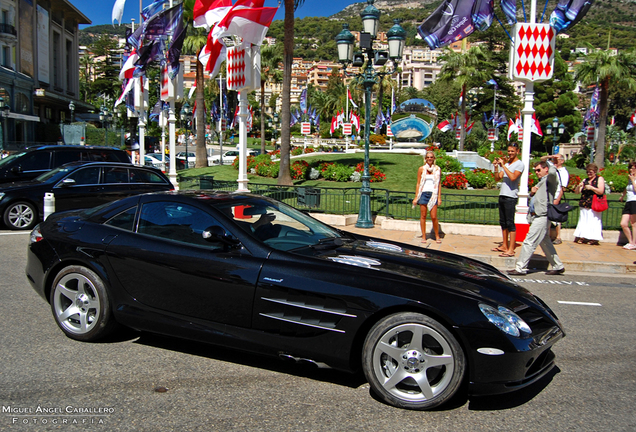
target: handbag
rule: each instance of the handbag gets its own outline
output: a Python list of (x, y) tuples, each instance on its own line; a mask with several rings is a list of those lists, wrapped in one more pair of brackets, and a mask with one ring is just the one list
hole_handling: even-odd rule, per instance
[(568, 221), (568, 212), (574, 209), (574, 207), (564, 202), (557, 204), (548, 203), (547, 216), (548, 220), (555, 222), (562, 223)]
[(608, 205), (606, 196), (604, 195), (599, 196), (595, 194), (596, 195), (593, 195), (592, 205), (591, 209), (596, 212), (602, 212), (608, 209)]

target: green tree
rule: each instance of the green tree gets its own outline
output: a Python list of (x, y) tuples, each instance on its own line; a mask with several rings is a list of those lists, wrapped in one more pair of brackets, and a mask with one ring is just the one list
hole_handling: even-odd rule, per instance
[(463, 95), (461, 102), (460, 115), (460, 125), (462, 125), (460, 132), (459, 150), (463, 152), (466, 136), (466, 132), (463, 126), (466, 121), (466, 105), (468, 90), (473, 88), (480, 87), (487, 81), (493, 77), (493, 71), (494, 67), (489, 63), (487, 54), (478, 46), (473, 46), (465, 52), (455, 52), (449, 49), (439, 58), (444, 63), (439, 78), (443, 83), (457, 83), (460, 87), (460, 95)]
[(575, 79), (579, 80), (585, 85), (597, 83), (599, 87), (599, 121), (597, 146), (594, 161), (599, 167), (604, 167), (605, 157), (605, 140), (609, 103), (609, 87), (612, 82), (619, 82), (631, 90), (636, 89), (636, 54), (632, 52), (620, 52), (616, 55), (611, 49), (594, 51), (592, 47), (587, 45), (592, 52), (584, 57), (584, 61), (576, 67)]
[[(579, 104), (579, 96), (573, 92), (576, 86), (572, 76), (568, 71), (568, 66), (557, 51), (555, 53), (553, 78), (549, 80), (534, 85), (534, 107), (544, 135), (542, 139), (536, 135), (532, 134), (532, 151), (543, 151), (550, 153), (555, 145), (561, 142), (567, 143), (571, 141), (571, 137), (577, 132), (581, 130), (582, 118), (577, 108)], [(557, 142), (553, 142), (554, 137), (546, 133), (547, 126), (551, 124), (555, 116), (565, 127), (565, 131), (559, 137)]]
[(96, 77), (90, 87), (89, 97), (91, 98), (90, 102), (97, 106), (103, 104), (96, 98), (100, 97), (112, 100), (119, 91), (120, 83), (118, 77), (119, 73), (119, 69), (115, 62), (114, 58), (117, 50), (117, 41), (108, 35), (103, 35), (90, 47), (95, 57), (103, 57), (104, 60), (95, 64), (94, 71)]
[(297, 8), (304, 3), (304, 0), (284, 0), (285, 13), (284, 18), (283, 84), (281, 122), (281, 140), (280, 169), (277, 184), (282, 185), (292, 185), (290, 169), (290, 152), (291, 148), (290, 133), (291, 107), (291, 76), (294, 51), (294, 13)]
[[(195, 168), (207, 167), (207, 157), (205, 137), (205, 99), (204, 72), (202, 63), (198, 59), (199, 53), (205, 45), (207, 41), (207, 35), (203, 28), (195, 28), (189, 25), (187, 35), (183, 44), (183, 53), (195, 54), (197, 58), (196, 65), (195, 84), (196, 82), (195, 99), (197, 108), (196, 113), (196, 159)], [(193, 20), (193, 14), (194, 0), (185, 0), (184, 5), (184, 20), (190, 24)]]
[(261, 48), (261, 70), (260, 93), (260, 119), (261, 141), (261, 154), (265, 154), (266, 149), (265, 134), (265, 111), (264, 107), (266, 106), (265, 99), (265, 85), (267, 82), (274, 83), (280, 82), (282, 78), (282, 74), (279, 67), (283, 59), (278, 46), (274, 45)]

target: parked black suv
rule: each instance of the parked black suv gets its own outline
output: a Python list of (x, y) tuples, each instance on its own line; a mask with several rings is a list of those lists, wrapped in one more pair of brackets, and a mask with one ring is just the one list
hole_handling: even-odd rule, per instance
[(16, 230), (21, 229), (31, 229), (44, 215), (44, 197), (46, 192), (54, 194), (56, 211), (89, 208), (129, 196), (151, 192), (173, 190), (174, 186), (161, 171), (153, 168), (136, 166), (131, 164), (100, 162), (71, 162), (41, 175), (33, 180), (0, 185), (0, 213), (7, 228)]
[(47, 145), (49, 146), (30, 147), (23, 151), (9, 156), (0, 160), (0, 183), (29, 180), (34, 178), (52, 169), (70, 162), (79, 161), (87, 162), (91, 161), (114, 162), (131, 163), (130, 156), (123, 150), (110, 147), (61, 145)]

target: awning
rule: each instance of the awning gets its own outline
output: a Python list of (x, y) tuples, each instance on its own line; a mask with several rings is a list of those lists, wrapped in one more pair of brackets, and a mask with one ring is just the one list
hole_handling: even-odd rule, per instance
[(36, 122), (40, 122), (40, 118), (39, 116), (35, 116), (10, 112), (8, 116), (8, 118), (13, 118), (11, 119), (30, 121)]

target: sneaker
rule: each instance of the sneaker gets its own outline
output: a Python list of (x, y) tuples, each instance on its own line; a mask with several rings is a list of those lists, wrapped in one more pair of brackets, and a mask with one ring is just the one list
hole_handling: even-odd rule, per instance
[(553, 245), (557, 245), (562, 244), (562, 240), (557, 238), (557, 240), (556, 238), (553, 242)]

